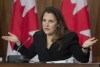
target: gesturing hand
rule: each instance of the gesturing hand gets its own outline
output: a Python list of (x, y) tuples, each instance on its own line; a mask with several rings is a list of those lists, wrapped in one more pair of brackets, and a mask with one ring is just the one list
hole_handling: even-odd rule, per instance
[(17, 36), (9, 32), (7, 33), (10, 35), (6, 36), (2, 36), (1, 38), (5, 40), (13, 42), (17, 44), (20, 43), (20, 42)]
[(95, 39), (95, 37), (91, 37), (93, 38), (90, 38), (84, 42), (82, 46), (83, 48), (87, 48), (91, 46), (99, 40)]

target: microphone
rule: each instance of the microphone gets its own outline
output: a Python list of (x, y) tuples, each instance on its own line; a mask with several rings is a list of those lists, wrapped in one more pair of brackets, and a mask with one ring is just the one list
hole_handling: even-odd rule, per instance
[(21, 46), (19, 46), (17, 50), (15, 51), (17, 51), (17, 55), (9, 55), (8, 58), (8, 62), (11, 63), (28, 63), (29, 61), (29, 59), (26, 59), (26, 57), (22, 55), (18, 55), (18, 52), (20, 48), (30, 40), (32, 40), (30, 39), (34, 36), (31, 36), (29, 37), (25, 40)]
[(30, 39), (34, 36), (31, 36), (29, 37), (25, 40), (21, 46), (19, 46), (17, 50), (16, 49), (17, 52), (17, 56), (18, 54), (18, 52), (20, 48), (30, 40), (32, 40)]

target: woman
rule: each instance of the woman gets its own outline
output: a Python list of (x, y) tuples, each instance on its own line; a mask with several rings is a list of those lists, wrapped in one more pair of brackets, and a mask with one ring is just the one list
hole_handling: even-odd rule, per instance
[(94, 37), (87, 40), (83, 43), (82, 47), (79, 46), (79, 40), (77, 34), (73, 32), (68, 30), (69, 29), (65, 26), (65, 22), (63, 17), (60, 11), (57, 9), (53, 7), (49, 7), (45, 9), (41, 17), (41, 19), (42, 29), (34, 34), (34, 41), (29, 48), (25, 48), (23, 44), (23, 47), (22, 44), (17, 37), (17, 36), (11, 33), (9, 33), (9, 36), (2, 36), (3, 39), (10, 41), (15, 43), (14, 49), (17, 50), (19, 46), (20, 47), (19, 52), (23, 55), (30, 59), (34, 57), (37, 53), (38, 54), (40, 62), (55, 61), (60, 60), (64, 60), (70, 58), (72, 56), (77, 60), (80, 62), (88, 62), (89, 58), (89, 49), (87, 49), (95, 43), (98, 40), (94, 38)]

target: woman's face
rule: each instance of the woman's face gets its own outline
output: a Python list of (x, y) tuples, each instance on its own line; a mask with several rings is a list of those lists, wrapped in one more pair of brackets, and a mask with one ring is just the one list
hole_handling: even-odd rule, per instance
[(42, 23), (43, 31), (44, 31), (46, 35), (52, 35), (54, 33), (58, 26), (56, 18), (52, 13), (45, 13), (43, 17)]

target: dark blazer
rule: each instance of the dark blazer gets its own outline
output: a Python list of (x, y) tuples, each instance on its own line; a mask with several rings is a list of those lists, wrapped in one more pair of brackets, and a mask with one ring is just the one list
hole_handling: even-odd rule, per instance
[[(24, 47), (26, 46), (22, 46), (19, 50), (20, 53), (30, 59), (32, 58), (37, 54), (38, 54), (40, 62), (43, 61), (51, 61), (64, 60), (70, 58), (72, 56), (78, 60), (78, 61), (83, 62), (88, 62), (89, 58), (89, 52), (86, 54), (82, 52), (82, 49), (80, 45), (79, 44), (79, 40), (77, 34), (73, 32), (67, 33), (69, 34), (64, 35), (63, 39), (61, 41), (62, 46), (61, 46), (60, 50), (59, 47), (60, 45), (55, 42), (53, 43), (52, 44), (49, 49), (48, 49), (46, 45), (47, 45), (47, 41), (45, 33), (41, 31), (39, 31), (35, 33), (34, 36), (34, 41), (27, 50), (27, 48)], [(15, 44), (14, 49), (17, 50), (18, 46), (16, 45)]]

